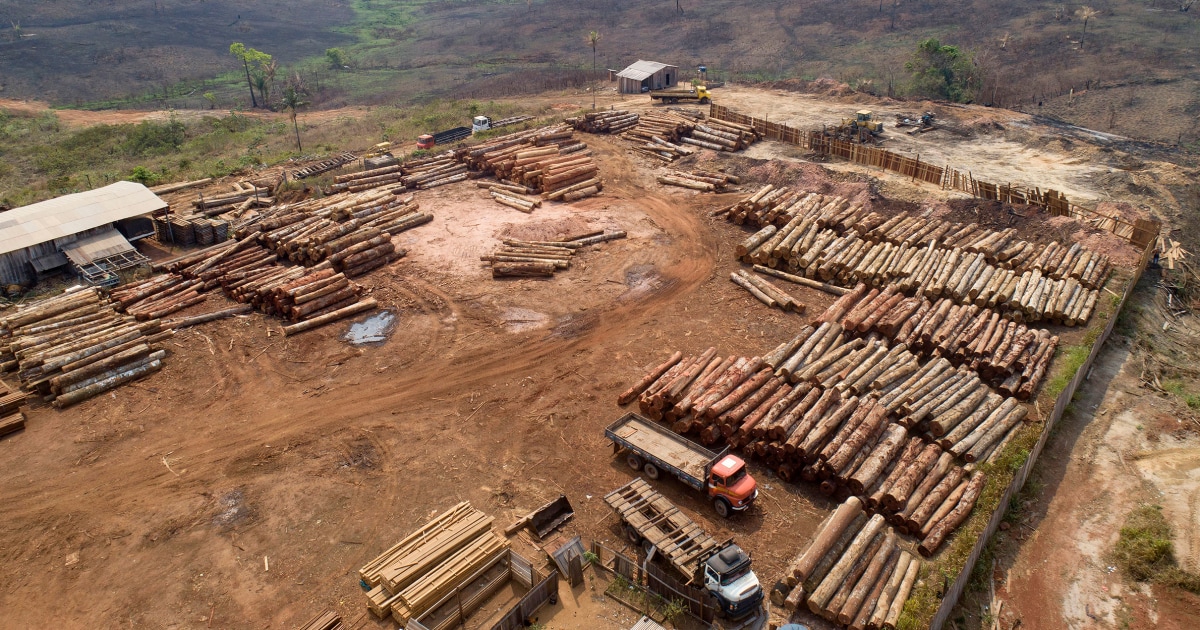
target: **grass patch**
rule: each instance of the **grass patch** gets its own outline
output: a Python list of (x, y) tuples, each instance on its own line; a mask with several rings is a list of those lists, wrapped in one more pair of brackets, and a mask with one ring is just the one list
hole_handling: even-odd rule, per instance
[(204, 118), (116, 125), (100, 125), (79, 129), (68, 128), (52, 113), (29, 117), (0, 110), (0, 208), (22, 206), (56, 196), (96, 188), (120, 180), (133, 179), (152, 184), (237, 174), (252, 177), (256, 170), (297, 158), (309, 159), (336, 152), (361, 150), (384, 140), (394, 141), (397, 155), (414, 148), (417, 135), (470, 123), (472, 113), (482, 112), (501, 118), (517, 114), (552, 115), (548, 118), (498, 130), (496, 134), (508, 133), (560, 118), (558, 112), (517, 102), (483, 102), (461, 99), (434, 101), (422, 106), (404, 108), (378, 107), (363, 115), (306, 124), (306, 112), (300, 112), (299, 122), (306, 153), (298, 156), (290, 124), (283, 119), (260, 119), (233, 112), (217, 112)]
[(1175, 561), (1171, 539), (1171, 528), (1162, 513), (1162, 507), (1155, 505), (1143, 505), (1130, 513), (1120, 531), (1119, 538), (1113, 553), (1115, 564), (1129, 577), (1137, 581), (1144, 581), (1182, 588), (1194, 593), (1200, 593), (1200, 576), (1181, 569)]
[[(1046, 396), (1056, 399), (1067, 386), (1085, 362), (1091, 351), (1091, 347), (1096, 339), (1092, 338), (1090, 344), (1086, 336), (1084, 344), (1061, 347), (1056, 351), (1057, 356), (1053, 359), (1057, 366), (1045, 387)], [(1091, 336), (1091, 330), (1087, 335)]]

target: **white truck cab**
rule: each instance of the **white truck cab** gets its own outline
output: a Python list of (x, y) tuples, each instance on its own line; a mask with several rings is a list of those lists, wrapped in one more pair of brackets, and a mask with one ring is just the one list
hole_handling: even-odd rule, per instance
[(481, 115), (473, 117), (472, 133), (477, 133), (491, 129), (491, 121), (490, 117)]
[(751, 568), (751, 557), (735, 544), (731, 544), (707, 560), (704, 567), (704, 587), (716, 596), (723, 614), (732, 619), (741, 618), (757, 610), (764, 597), (763, 590), (756, 575)]

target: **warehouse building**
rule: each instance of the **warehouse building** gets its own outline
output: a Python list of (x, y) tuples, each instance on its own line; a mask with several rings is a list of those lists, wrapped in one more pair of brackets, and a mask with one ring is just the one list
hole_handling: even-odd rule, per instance
[(115, 282), (117, 271), (149, 262), (130, 243), (129, 238), (138, 238), (153, 230), (149, 220), (140, 217), (165, 209), (168, 205), (140, 183), (121, 181), (99, 189), (64, 196), (0, 213), (0, 284), (32, 286), (43, 275), (72, 266), (87, 281), (97, 283)]
[(628, 94), (638, 94), (648, 90), (666, 89), (675, 86), (679, 79), (679, 72), (676, 66), (650, 61), (639, 60), (617, 73), (619, 93)]

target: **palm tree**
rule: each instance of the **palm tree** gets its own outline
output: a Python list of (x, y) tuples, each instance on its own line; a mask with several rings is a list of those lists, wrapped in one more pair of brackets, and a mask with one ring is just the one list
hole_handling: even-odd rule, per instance
[(587, 41), (593, 51), (593, 103), (593, 109), (596, 109), (596, 88), (595, 84), (596, 70), (596, 49), (597, 43), (601, 40), (601, 36), (598, 32), (593, 30), (587, 34)]
[(1086, 35), (1086, 31), (1089, 20), (1098, 16), (1099, 12), (1089, 6), (1084, 5), (1076, 11), (1076, 16), (1083, 20), (1083, 30), (1080, 42), (1080, 50), (1082, 50), (1084, 46), (1084, 42)]
[(305, 99), (307, 93), (299, 75), (297, 74), (292, 81), (288, 82), (283, 91), (281, 102), (281, 106), (287, 110), (293, 123), (298, 150), (302, 154), (302, 147), (298, 129), (297, 114), (297, 109), (309, 104)]

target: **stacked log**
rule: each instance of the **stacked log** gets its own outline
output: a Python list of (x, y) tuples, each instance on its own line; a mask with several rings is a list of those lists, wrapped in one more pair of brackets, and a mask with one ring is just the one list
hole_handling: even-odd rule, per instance
[(715, 173), (704, 171), (683, 172), (679, 171), (671, 171), (664, 175), (657, 176), (657, 181), (661, 184), (687, 188), (704, 192), (723, 191), (727, 185), (740, 183), (740, 178), (722, 173)]
[(787, 592), (780, 591), (785, 609), (794, 610), (802, 606), (826, 619), (842, 626), (857, 629), (869, 627), (894, 629), (920, 571), (921, 559), (900, 546), (895, 533), (877, 516), (867, 518), (858, 499), (852, 497), (838, 507), (818, 530), (812, 543), (798, 555), (785, 572), (782, 582)]
[(1021, 273), (987, 263), (987, 253), (939, 248), (935, 240), (924, 246), (864, 238), (856, 228), (839, 235), (836, 230), (821, 227), (821, 218), (803, 210), (812, 207), (813, 201), (793, 201), (792, 197), (775, 195), (779, 189), (762, 188), (759, 201), (745, 200), (735, 205), (728, 214), (741, 213), (748, 217), (779, 212), (780, 216), (791, 216), (781, 229), (769, 222), (736, 249), (741, 261), (774, 269), (786, 265), (789, 273), (847, 287), (862, 282), (875, 286), (891, 285), (901, 292), (934, 298), (943, 297), (961, 304), (998, 309), (1007, 317), (1018, 322), (1046, 321), (1069, 326), (1084, 324), (1095, 309), (1099, 288), (1088, 288), (1087, 284), (1101, 282), (1101, 277), (1081, 276), (1082, 280), (1068, 276), (1057, 280), (1045, 275), (1037, 268)]
[(627, 235), (624, 231), (605, 232), (601, 231), (560, 241), (529, 241), (513, 239), (503, 239), (501, 245), (490, 254), (479, 257), (491, 266), (492, 278), (523, 277), (551, 277), (558, 271), (568, 269), (576, 251), (582, 248), (610, 240), (620, 239)]
[[(157, 319), (145, 321), (118, 312), (114, 303), (105, 299), (94, 287), (65, 293), (30, 304), (0, 319), (0, 360), (5, 371), (15, 371), (23, 389), (37, 393), (60, 408), (80, 402), (160, 369), (166, 352), (155, 347), (174, 334), (172, 329), (165, 329)], [(4, 411), (4, 401), (0, 399), (0, 412)]]
[(434, 182), (463, 173), (467, 169), (460, 169), (451, 152), (435, 156), (407, 161), (399, 164), (337, 176), (331, 188), (334, 192), (347, 191), (353, 193), (384, 187), (394, 189), (431, 187)]
[(362, 582), (372, 588), (368, 592), (368, 609), (381, 618), (390, 615), (402, 625), (429, 609), (464, 580), (508, 549), (508, 541), (491, 530), (492, 518), (463, 502), (441, 514), (364, 566), (359, 573)]
[(885, 294), (880, 294), (869, 301), (857, 302), (855, 307), (861, 315), (855, 321), (857, 334), (877, 333), (898, 343), (902, 343), (918, 355), (944, 357), (956, 366), (966, 366), (1002, 394), (1024, 400), (1031, 399), (1044, 379), (1059, 338), (1044, 329), (1034, 329), (1002, 316), (998, 313), (972, 305), (960, 305), (947, 298), (932, 301), (920, 296), (889, 300)]
[[(760, 227), (771, 225), (782, 229), (799, 216), (811, 218), (818, 228), (827, 229), (833, 233), (819, 235), (827, 242), (840, 236), (851, 236), (858, 241), (874, 244), (890, 244), (893, 250), (903, 247), (905, 252), (927, 247), (946, 252), (956, 250), (971, 255), (969, 264), (981, 256), (986, 265), (1003, 270), (1010, 270), (1018, 277), (1027, 272), (1038, 271), (1041, 277), (1057, 281), (1072, 279), (1087, 289), (1100, 289), (1111, 270), (1111, 263), (1105, 255), (1086, 250), (1077, 243), (1067, 246), (1056, 242), (1040, 245), (1019, 239), (1013, 229), (994, 231), (973, 223), (961, 224), (900, 213), (889, 217), (838, 197), (828, 197), (804, 191), (794, 191), (784, 187), (767, 186), (731, 206), (725, 214), (730, 221)], [(980, 273), (972, 277), (978, 281)]]
[(569, 118), (565, 121), (579, 131), (598, 134), (603, 133), (617, 134), (636, 126), (639, 120), (639, 115), (625, 110), (610, 110), (612, 111), (592, 112), (579, 117)]
[(730, 274), (731, 281), (744, 289), (757, 299), (770, 307), (776, 307), (789, 312), (804, 313), (806, 306), (793, 296), (784, 291), (774, 284), (758, 276), (748, 273), (743, 270), (739, 270)]
[[(575, 140), (573, 129), (563, 124), (520, 132), (497, 138), (483, 144), (457, 150), (452, 154), (455, 160), (473, 171), (494, 176), (506, 186), (526, 187), (529, 192), (539, 192), (545, 200), (573, 201), (597, 194), (603, 189), (598, 166), (584, 144)], [(529, 201), (504, 204), (520, 209)], [(500, 189), (497, 193), (503, 195), (520, 191)]]

